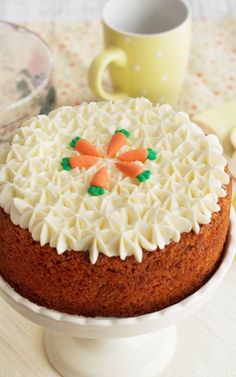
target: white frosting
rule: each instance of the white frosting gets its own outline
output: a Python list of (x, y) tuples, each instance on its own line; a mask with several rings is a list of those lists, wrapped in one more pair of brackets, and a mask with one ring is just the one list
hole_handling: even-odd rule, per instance
[[(133, 254), (138, 261), (142, 261), (142, 249), (153, 252), (158, 246), (161, 250), (171, 241), (179, 242), (182, 233), (192, 231), (199, 232), (201, 224), (210, 224), (212, 214), (220, 210), (218, 199), (226, 195), (224, 185), (229, 183), (229, 176), (224, 172), (226, 161), (222, 154), (222, 148), (216, 136), (212, 135), (205, 136), (202, 130), (192, 123), (185, 113), (177, 113), (168, 105), (154, 106), (146, 99), (140, 98), (114, 102), (104, 102), (85, 104), (75, 107), (64, 107), (52, 112), (47, 116), (38, 116), (25, 123), (15, 134), (10, 151), (0, 169), (0, 205), (11, 217), (13, 223), (29, 229), (34, 240), (39, 241), (42, 246), (48, 243), (57, 249), (59, 254), (71, 249), (75, 251), (88, 250), (91, 262), (95, 263), (100, 252), (108, 256), (120, 256), (121, 260)], [(152, 148), (157, 151), (157, 161), (145, 161), (145, 168), (152, 171), (151, 179), (143, 183), (124, 176), (115, 166), (115, 159), (101, 158), (92, 168), (84, 169), (62, 170), (60, 163), (63, 157), (78, 153), (69, 146), (70, 140), (78, 135), (93, 142), (104, 156), (108, 142), (116, 130), (123, 127), (132, 133), (126, 145), (122, 148), (121, 152), (140, 147)], [(109, 194), (92, 198), (87, 192), (89, 182), (96, 171), (103, 166), (109, 167)]]

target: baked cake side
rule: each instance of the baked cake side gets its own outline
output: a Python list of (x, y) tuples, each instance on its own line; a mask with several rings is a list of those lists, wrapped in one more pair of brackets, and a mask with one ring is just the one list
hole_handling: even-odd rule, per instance
[(47, 246), (41, 247), (39, 243), (34, 241), (28, 231), (14, 225), (7, 214), (1, 210), (0, 215), (1, 232), (0, 237), (1, 250), (0, 257), (0, 272), (2, 276), (18, 293), (36, 303), (49, 308), (68, 313), (87, 316), (104, 316), (125, 317), (141, 315), (159, 310), (178, 302), (199, 289), (212, 275), (218, 266), (221, 259), (229, 225), (229, 215), (231, 199), (231, 187), (230, 184), (227, 188), (228, 195), (219, 201), (221, 211), (214, 214), (211, 223), (203, 226), (198, 234), (193, 232), (182, 234), (180, 242), (170, 244), (163, 250), (158, 249), (153, 252), (144, 252), (142, 263), (138, 263), (133, 256), (127, 258), (123, 261), (118, 257), (107, 257), (101, 254), (95, 264), (91, 264), (88, 253), (68, 251), (59, 256), (56, 250)]

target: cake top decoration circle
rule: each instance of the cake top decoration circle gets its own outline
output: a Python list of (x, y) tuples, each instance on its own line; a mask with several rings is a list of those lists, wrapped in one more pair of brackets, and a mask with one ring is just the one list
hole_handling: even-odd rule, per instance
[[(138, 182), (143, 182), (150, 178), (151, 174), (151, 170), (144, 170), (144, 166), (137, 165), (132, 161), (138, 161), (143, 162), (147, 159), (152, 160), (156, 160), (156, 152), (150, 148), (147, 149), (143, 148), (129, 151), (120, 155), (116, 158), (126, 162), (116, 164), (117, 168), (126, 175), (132, 178), (137, 178)], [(64, 157), (61, 162), (61, 167), (65, 170), (69, 171), (73, 168), (88, 168), (95, 164), (98, 161), (92, 156), (101, 157), (95, 146), (93, 145), (87, 140), (78, 136), (73, 138), (69, 145), (77, 150), (82, 156), (67, 158), (69, 157)], [(88, 192), (91, 196), (97, 196), (105, 194), (108, 182), (107, 168), (103, 168), (96, 172), (90, 184)], [(130, 137), (130, 132), (124, 129), (120, 130), (116, 130), (109, 143), (107, 149), (107, 154), (109, 158), (115, 156), (126, 142), (126, 138)], [(98, 179), (99, 176), (99, 184), (95, 183)]]

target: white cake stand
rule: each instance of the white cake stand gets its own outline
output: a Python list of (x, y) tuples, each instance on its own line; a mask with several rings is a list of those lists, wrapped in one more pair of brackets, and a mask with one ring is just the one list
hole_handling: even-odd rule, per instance
[(224, 256), (218, 269), (209, 281), (198, 291), (181, 302), (158, 312), (137, 317), (124, 319), (110, 318), (88, 318), (65, 314), (35, 305), (15, 292), (8, 284), (1, 279), (0, 286), (3, 298), (19, 313), (37, 324), (46, 328), (45, 335), (45, 347), (48, 358), (56, 370), (64, 377), (155, 377), (165, 368), (174, 355), (176, 344), (176, 324), (201, 306), (215, 291), (223, 279), (233, 260), (236, 250), (236, 221), (234, 211), (231, 209), (231, 222)]

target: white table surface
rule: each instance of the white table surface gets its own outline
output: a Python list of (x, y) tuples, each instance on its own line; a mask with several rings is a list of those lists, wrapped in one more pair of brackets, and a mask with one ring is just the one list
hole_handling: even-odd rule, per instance
[[(177, 351), (174, 359), (163, 373), (161, 377), (236, 377), (236, 260), (216, 294), (196, 313), (179, 325), (179, 337)], [(44, 353), (42, 340), (43, 330), (17, 314), (4, 302), (0, 298), (0, 377), (54, 377), (59, 376), (50, 366)], [(54, 19), (59, 20), (85, 20), (98, 18), (101, 12), (102, 7), (106, 0), (50, 0), (46, 1), (30, 0), (0, 0), (0, 18), (16, 22)], [(204, 16), (219, 16), (236, 13), (236, 0), (188, 0), (195, 17)]]

